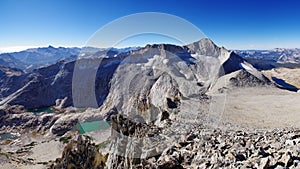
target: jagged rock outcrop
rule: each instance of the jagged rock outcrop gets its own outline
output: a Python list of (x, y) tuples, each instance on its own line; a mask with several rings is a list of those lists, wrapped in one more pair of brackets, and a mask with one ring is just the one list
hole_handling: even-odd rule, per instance
[(263, 75), (263, 79), (259, 79), (259, 78), (244, 70), (240, 70), (236, 76), (235, 77), (231, 77), (229, 80), (231, 84), (232, 85), (236, 87), (254, 87), (258, 86), (271, 85), (271, 81), (264, 76)]
[(52, 169), (104, 169), (107, 158), (107, 155), (103, 155), (99, 150), (95, 144), (91, 142), (90, 138), (79, 135), (77, 141), (73, 141), (71, 142), (65, 147), (63, 152), (62, 157), (57, 159), (55, 164), (50, 167)]
[(112, 139), (107, 166), (109, 168), (119, 168), (117, 167), (126, 168), (131, 168), (141, 163), (141, 159), (145, 156), (155, 156), (159, 154), (156, 149), (152, 144), (156, 142), (156, 143), (160, 142), (158, 138), (154, 138), (151, 140), (143, 140), (144, 137), (151, 137), (161, 132), (161, 128), (154, 125), (148, 125), (142, 121), (141, 117), (130, 118), (119, 114), (111, 117), (112, 135), (113, 141)]
[(278, 167), (285, 168), (297, 168), (300, 164), (300, 156), (296, 146), (299, 142), (299, 135), (298, 131), (289, 130), (259, 131), (246, 132), (244, 131), (232, 131), (210, 130), (199, 130), (187, 135), (181, 142), (174, 143), (167, 148), (160, 156), (148, 159), (142, 159), (138, 166), (145, 168), (167, 168), (171, 167), (186, 168), (193, 168), (197, 167), (202, 168), (274, 168)]

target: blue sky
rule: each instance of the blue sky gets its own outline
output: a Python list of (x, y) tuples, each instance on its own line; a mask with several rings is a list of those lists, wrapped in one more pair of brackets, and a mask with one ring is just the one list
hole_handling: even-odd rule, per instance
[(160, 12), (172, 14), (185, 19), (194, 24), (200, 29), (219, 46), (224, 46), (229, 49), (269, 49), (277, 47), (293, 48), (300, 47), (300, 1), (282, 0), (262, 1), (264, 0), (189, 0), (185, 1), (165, 0), (142, 1), (138, 0), (122, 1), (112, 0), (106, 1), (76, 0), (0, 0), (0, 50), (4, 48), (40, 46), (83, 46), (90, 37), (100, 28), (106, 24), (118, 18), (131, 14), (141, 12)]

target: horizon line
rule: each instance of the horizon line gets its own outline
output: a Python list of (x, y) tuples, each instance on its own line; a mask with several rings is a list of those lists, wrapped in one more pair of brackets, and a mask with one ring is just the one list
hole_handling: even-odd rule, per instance
[[(48, 45), (40, 45), (42, 46), (34, 45), (15, 46), (1, 47), (0, 48), (0, 54), (7, 53), (11, 53), (25, 51), (31, 49), (43, 48), (47, 48), (52, 47), (57, 49), (58, 48), (78, 48), (83, 49), (81, 48), (89, 47), (101, 49), (106, 49), (106, 47), (100, 48), (102, 47), (86, 46), (75, 46), (77, 45), (72, 46), (68, 45), (69, 46), (55, 45), (50, 44)], [(264, 48), (246, 48), (236, 49), (238, 48), (233, 49), (229, 49), (225, 47), (227, 50), (234, 51), (238, 50), (242, 51), (243, 50), (247, 51), (254, 50), (258, 51), (262, 50), (266, 50), (283, 49), (300, 49), (300, 47), (292, 47), (288, 48), (284, 47)], [(143, 45), (128, 46), (110, 47), (107, 48), (114, 48), (121, 49), (128, 48), (133, 47), (131, 48), (138, 47), (142, 48), (148, 46), (146, 45), (163, 44), (168, 44), (178, 46), (177, 44), (167, 43), (151, 43)], [(216, 45), (221, 48), (225, 46), (222, 46)]]

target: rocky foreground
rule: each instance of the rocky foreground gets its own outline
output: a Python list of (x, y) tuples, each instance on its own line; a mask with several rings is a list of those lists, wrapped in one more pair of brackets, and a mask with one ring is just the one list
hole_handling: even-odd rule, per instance
[[(91, 143), (89, 138), (85, 138), (79, 137), (77, 142), (72, 142), (65, 147), (62, 158), (57, 159), (56, 163), (50, 168), (160, 168), (164, 169), (171, 168), (257, 168), (261, 169), (274, 168), (300, 168), (300, 130), (292, 129), (256, 130), (232, 130), (212, 129), (198, 128), (189, 133), (180, 136), (177, 141), (171, 143), (164, 148), (157, 146), (147, 152), (145, 158), (142, 157), (143, 152), (146, 146), (146, 140), (137, 145), (133, 138), (140, 138), (163, 132), (160, 128), (146, 126), (142, 124), (136, 123), (133, 128), (128, 128), (124, 127), (120, 130), (116, 128), (114, 140), (111, 143), (110, 154), (102, 155), (96, 145)], [(136, 154), (140, 154), (142, 158), (136, 158)], [(134, 148), (130, 147), (130, 143), (136, 146)], [(127, 138), (123, 137), (122, 134), (126, 134)]]
[(300, 161), (300, 151), (299, 147), (300, 139), (299, 131), (259, 131), (251, 133), (241, 131), (201, 130), (187, 136), (186, 136), (185, 141), (174, 144), (162, 153), (157, 159), (153, 158), (146, 160), (141, 164), (138, 165), (148, 168), (263, 168), (282, 168), (286, 167), (293, 168), (298, 168)]

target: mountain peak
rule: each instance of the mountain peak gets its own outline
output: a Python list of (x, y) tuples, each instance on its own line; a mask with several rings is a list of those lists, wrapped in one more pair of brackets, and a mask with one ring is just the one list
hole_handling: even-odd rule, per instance
[(211, 39), (207, 38), (203, 38), (199, 40), (185, 46), (197, 45), (204, 46), (213, 46), (217, 47), (217, 46)]
[(190, 44), (185, 47), (189, 48), (189, 52), (193, 53), (197, 53), (201, 55), (211, 56), (216, 57), (220, 55), (221, 49), (221, 48), (216, 45), (213, 41), (208, 38), (204, 38), (200, 40)]
[(204, 38), (200, 40), (195, 43), (209, 44), (217, 46), (215, 44), (211, 39), (208, 38)]

